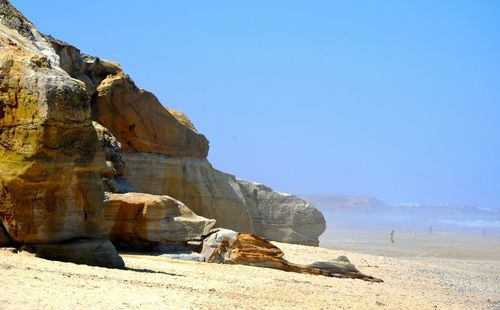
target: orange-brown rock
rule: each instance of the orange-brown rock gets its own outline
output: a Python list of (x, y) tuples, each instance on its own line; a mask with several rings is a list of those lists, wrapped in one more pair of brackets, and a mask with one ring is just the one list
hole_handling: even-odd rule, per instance
[(97, 88), (97, 93), (94, 97), (93, 104), (93, 112), (95, 120), (110, 130), (121, 143), (124, 152), (146, 152), (178, 157), (206, 157), (208, 153), (208, 142), (206, 138), (195, 130), (193, 126), (185, 123), (179, 115), (175, 116), (164, 107), (152, 93), (138, 88), (128, 76), (121, 72), (114, 75), (108, 75)]
[(171, 244), (180, 243), (192, 240), (201, 240), (203, 235), (207, 235), (215, 224), (215, 220), (208, 219), (195, 214), (181, 202), (168, 196), (163, 196), (138, 193), (116, 194), (106, 193), (103, 210), (101, 216), (101, 235), (108, 237), (116, 245), (122, 248), (145, 249), (162, 244)]
[(245, 233), (240, 233), (226, 229), (222, 229), (212, 234), (204, 240), (201, 254), (208, 263), (240, 264), (276, 269), (293, 272), (334, 277), (360, 279), (372, 282), (383, 282), (383, 281), (361, 273), (344, 256), (328, 262), (317, 262), (310, 265), (301, 265), (292, 263), (284, 259), (284, 254), (280, 249), (264, 238), (253, 234)]

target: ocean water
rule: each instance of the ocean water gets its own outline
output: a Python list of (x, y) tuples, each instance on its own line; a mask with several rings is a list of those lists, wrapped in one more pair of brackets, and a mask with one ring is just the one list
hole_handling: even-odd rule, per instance
[(480, 228), (485, 228), (496, 229), (500, 228), (500, 221), (472, 220), (457, 220), (437, 219), (439, 220), (435, 220), (435, 222), (440, 223), (447, 225), (451, 225), (463, 227)]
[(339, 212), (323, 211), (327, 224), (327, 229), (375, 230), (392, 231), (390, 230), (416, 232), (427, 232), (432, 228), (432, 232), (438, 232), (461, 233), (476, 235), (491, 234), (500, 236), (500, 219), (495, 218), (487, 219), (480, 219), (465, 216), (456, 218), (439, 217), (431, 215), (407, 213), (390, 214), (386, 213)]

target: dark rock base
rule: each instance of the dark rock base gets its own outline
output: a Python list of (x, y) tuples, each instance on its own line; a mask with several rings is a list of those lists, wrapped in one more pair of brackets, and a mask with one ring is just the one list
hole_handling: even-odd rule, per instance
[(123, 259), (118, 254), (114, 246), (109, 240), (103, 239), (77, 239), (62, 243), (54, 244), (36, 244), (32, 245), (32, 249), (35, 255), (38, 257), (50, 260), (54, 260), (79, 264), (84, 264), (92, 266), (123, 269), (125, 266)]

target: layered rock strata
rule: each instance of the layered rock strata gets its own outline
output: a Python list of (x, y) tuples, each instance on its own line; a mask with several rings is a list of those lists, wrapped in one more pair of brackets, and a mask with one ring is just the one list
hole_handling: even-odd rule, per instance
[(116, 194), (107, 193), (104, 202), (100, 225), (102, 235), (108, 237), (117, 247), (125, 249), (146, 250), (162, 244), (170, 244), (183, 243), (193, 240), (202, 240), (203, 235), (208, 235), (216, 221), (198, 216), (194, 213), (181, 202), (168, 196), (163, 196), (138, 193)]
[(246, 205), (251, 214), (254, 230), (259, 235), (271, 240), (310, 245), (318, 245), (318, 237), (323, 233), (326, 228), (326, 224), (323, 214), (311, 204), (293, 195), (274, 191), (267, 186), (253, 182), (237, 179), (238, 184), (242, 194), (245, 198)]
[[(9, 237), (17, 243), (53, 243), (54, 248), (58, 247), (57, 243), (78, 238), (99, 238), (99, 214), (103, 199), (103, 191), (100, 173), (104, 166), (104, 159), (97, 156), (98, 144), (96, 133), (92, 125), (90, 100), (84, 83), (71, 77), (59, 67), (60, 58), (51, 45), (34, 27), (27, 19), (5, 0), (0, 0), (0, 219)], [(106, 249), (113, 255), (117, 254), (112, 246)]]
[[(93, 237), (98, 235), (98, 215), (103, 196), (99, 171), (101, 167), (94, 162), (97, 148), (97, 137), (91, 123), (90, 102), (82, 83), (69, 77), (64, 71), (57, 68), (58, 62), (49, 60), (48, 53), (55, 60), (57, 55), (49, 50), (50, 46), (30, 25), (27, 21), (23, 21), (25, 36), (7, 27), (3, 18), (0, 27), (0, 208), (0, 217), (11, 238), (21, 243), (59, 241), (82, 236)], [(47, 49), (39, 50), (38, 45), (42, 45)]]
[[(0, 205), (0, 216), (11, 238), (20, 242), (56, 242), (79, 237), (97, 237), (99, 233), (97, 221), (103, 195), (100, 173), (105, 177), (104, 190), (120, 193), (135, 191), (171, 196), (184, 202), (198, 214), (218, 221), (219, 226), (260, 234), (274, 240), (314, 245), (318, 245), (318, 237), (325, 228), (324, 217), (313, 206), (296, 197), (275, 192), (265, 186), (243, 181), (214, 169), (207, 160), (208, 142), (183, 113), (164, 108), (153, 94), (138, 88), (116, 63), (83, 54), (73, 46), (37, 32), (31, 24), (5, 0), (0, 0), (2, 21), (2, 50), (0, 59), (2, 108), (0, 112), (0, 153), (1, 183), (0, 196), (5, 202)], [(126, 173), (115, 155), (113, 142), (102, 152), (97, 152), (99, 144), (90, 119), (90, 111), (94, 120), (110, 129), (106, 132), (96, 127), (101, 143), (108, 143), (107, 133), (114, 135), (124, 150), (123, 158), (128, 167)]]
[[(166, 194), (182, 201), (198, 214), (210, 218), (216, 219), (219, 226), (242, 231), (254, 232), (274, 240), (312, 245), (319, 244), (318, 237), (326, 227), (322, 214), (310, 204), (297, 197), (276, 192), (265, 186), (237, 179), (233, 176), (214, 169), (206, 159), (208, 152), (208, 140), (198, 132), (185, 114), (162, 106), (158, 99), (151, 93), (137, 87), (130, 77), (123, 72), (118, 64), (83, 54), (77, 49), (63, 42), (50, 38), (51, 42), (61, 58), (62, 66), (69, 74), (85, 83), (88, 94), (92, 95), (92, 107), (93, 119), (107, 128), (121, 144), (124, 159), (128, 168), (125, 176), (137, 191), (161, 195)], [(131, 189), (116, 183), (125, 180), (115, 176), (107, 181), (108, 190), (116, 192), (127, 192)]]
[(294, 196), (276, 192), (263, 185), (241, 180), (231, 175), (216, 170), (206, 159), (196, 158), (177, 158), (167, 157), (159, 154), (143, 153), (124, 153), (123, 157), (128, 167), (126, 176), (139, 191), (157, 194), (166, 194), (182, 201), (196, 213), (205, 217), (216, 219), (218, 226), (244, 232), (256, 233), (272, 240), (311, 245), (318, 245), (318, 237), (325, 229), (326, 225), (323, 215), (309, 203)]
[(310, 265), (301, 265), (292, 263), (284, 259), (284, 253), (277, 247), (264, 238), (252, 234), (244, 233), (240, 233), (233, 231), (224, 229), (216, 232), (211, 235), (204, 240), (201, 254), (205, 262), (211, 263), (240, 264), (276, 269), (293, 272), (334, 277), (359, 279), (371, 282), (383, 282), (382, 280), (363, 274), (356, 269), (345, 257), (340, 257), (334, 260), (326, 262), (317, 262)]
[(245, 199), (241, 193), (235, 178), (214, 169), (206, 159), (189, 157), (182, 158), (168, 157), (159, 154), (143, 153), (124, 153), (123, 156), (128, 168), (125, 176), (136, 186), (139, 191), (155, 194), (166, 194), (180, 200), (190, 207), (195, 213), (208, 218), (216, 219), (218, 227), (224, 227), (242, 231), (253, 231), (252, 219), (249, 211), (246, 207)]

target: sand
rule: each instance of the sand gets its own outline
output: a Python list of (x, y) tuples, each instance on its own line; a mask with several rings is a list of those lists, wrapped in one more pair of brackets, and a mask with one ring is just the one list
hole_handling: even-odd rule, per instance
[(284, 250), (288, 259), (294, 262), (303, 263), (345, 255), (363, 272), (384, 279), (384, 283), (370, 283), (359, 280), (343, 279), (292, 273), (248, 266), (220, 265), (174, 260), (150, 255), (122, 254), (129, 270), (116, 270), (44, 260), (25, 254), (14, 254), (4, 249), (0, 249), (0, 309), (159, 309), (346, 309), (500, 309), (500, 264), (475, 260), (462, 260), (431, 257), (399, 257), (381, 256), (340, 250), (275, 243)]

